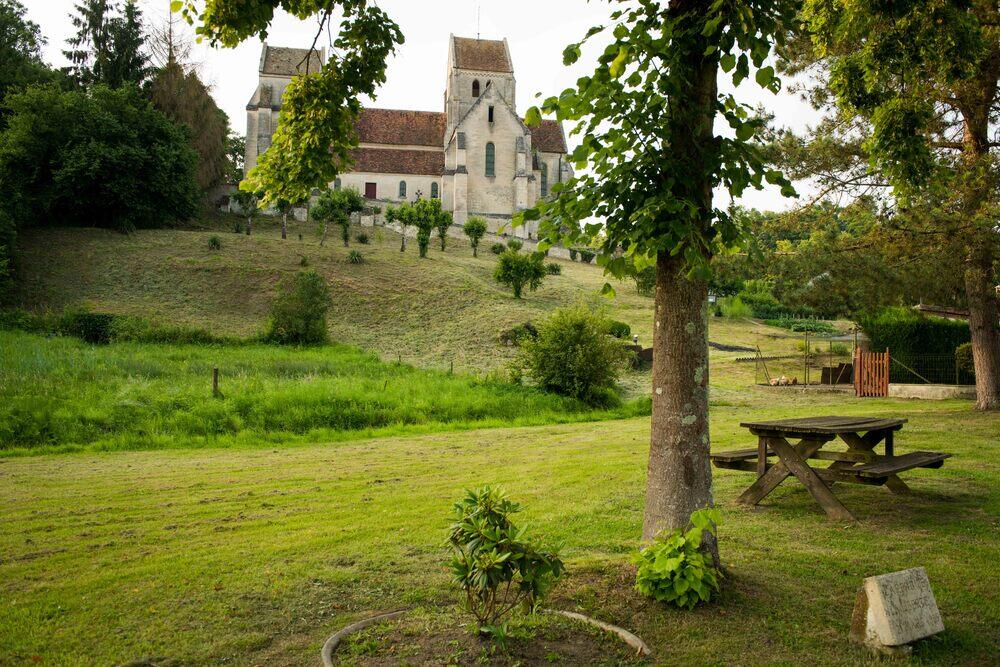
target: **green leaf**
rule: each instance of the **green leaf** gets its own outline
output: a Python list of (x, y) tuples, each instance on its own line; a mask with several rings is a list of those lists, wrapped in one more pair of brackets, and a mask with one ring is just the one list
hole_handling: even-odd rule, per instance
[(183, 4), (183, 0), (173, 0), (170, 4), (170, 13), (176, 13), (181, 11)]
[(732, 71), (736, 64), (736, 57), (732, 54), (724, 54), (720, 59), (720, 66), (724, 72), (728, 73), (728, 72)]
[(610, 75), (616, 79), (621, 76), (628, 61), (629, 55), (629, 51), (624, 45), (619, 48), (618, 54), (612, 62), (609, 69)]
[(541, 115), (539, 110), (537, 107), (531, 106), (527, 111), (524, 118), (525, 125), (532, 127), (538, 127), (541, 122)]
[(771, 66), (767, 66), (760, 69), (756, 72), (755, 78), (758, 84), (762, 87), (769, 87), (774, 79), (774, 68)]
[(736, 128), (736, 138), (741, 141), (748, 141), (754, 136), (756, 128), (753, 123), (743, 123)]

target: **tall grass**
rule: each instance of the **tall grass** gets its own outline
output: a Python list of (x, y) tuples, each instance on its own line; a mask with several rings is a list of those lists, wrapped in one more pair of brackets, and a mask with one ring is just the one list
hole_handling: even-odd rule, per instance
[(720, 299), (720, 308), (724, 317), (731, 319), (741, 319), (748, 318), (753, 316), (753, 312), (749, 305), (745, 304), (739, 295)]
[[(341, 345), (304, 349), (256, 345), (164, 345), (128, 342), (94, 346), (69, 338), (0, 330), (0, 455), (43, 451), (104, 450), (246, 445), (277, 442), (337, 440), (352, 437), (487, 426), (539, 424), (649, 414), (649, 400), (630, 403), (613, 411), (596, 411), (578, 401), (515, 385), (382, 362), (373, 354)], [(212, 367), (219, 367), (221, 397), (211, 396)]]

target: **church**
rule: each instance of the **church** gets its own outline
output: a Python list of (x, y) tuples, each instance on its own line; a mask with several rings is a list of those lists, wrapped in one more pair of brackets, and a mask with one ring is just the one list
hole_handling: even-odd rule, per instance
[[(533, 205), (538, 198), (546, 197), (552, 184), (567, 179), (573, 173), (566, 159), (566, 139), (560, 122), (543, 119), (540, 127), (528, 128), (516, 111), (516, 87), (511, 56), (507, 41), (464, 38), (450, 35), (443, 112), (367, 108), (362, 111), (356, 125), (360, 146), (353, 152), (353, 169), (340, 175), (333, 187), (354, 187), (367, 198), (387, 205), (420, 198), (441, 198), (443, 209), (452, 212), (455, 225), (461, 225), (472, 215), (486, 219), (492, 233), (510, 221), (513, 214)], [(304, 70), (308, 50), (265, 45), (259, 62), (259, 84), (247, 107), (246, 170), (254, 168), (258, 156), (268, 148), (280, 114), (282, 94), (301, 64)], [(507, 231), (531, 238), (537, 230), (536, 222)], [(323, 51), (311, 53), (310, 71), (316, 71), (326, 55)]]

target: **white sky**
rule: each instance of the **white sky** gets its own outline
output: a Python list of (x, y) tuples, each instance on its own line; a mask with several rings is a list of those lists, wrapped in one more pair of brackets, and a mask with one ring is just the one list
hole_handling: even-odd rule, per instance
[[(492, 39), (508, 38), (517, 82), (517, 109), (522, 115), (535, 101), (535, 94), (554, 95), (573, 84), (577, 77), (593, 68), (592, 50), (574, 68), (563, 67), (561, 53), (566, 44), (579, 40), (590, 26), (604, 22), (610, 14), (609, 5), (599, 0), (505, 0), (488, 4), (463, 0), (384, 0), (379, 4), (401, 27), (406, 40), (389, 63), (386, 81), (372, 106), (435, 111), (443, 109), (448, 34), (476, 36), (477, 20), (482, 38)], [(245, 132), (246, 121), (245, 106), (256, 87), (261, 41), (253, 38), (234, 49), (214, 49), (205, 44), (197, 46), (193, 58), (201, 64), (200, 73), (236, 131)], [(39, 24), (48, 42), (44, 51), (46, 62), (60, 68), (68, 63), (62, 54), (66, 40), (73, 32), (69, 17), (76, 0), (22, 0), (28, 10), (28, 18)], [(775, 95), (757, 88), (752, 79), (740, 88), (741, 99), (752, 104), (763, 104), (774, 113), (778, 124), (800, 130), (815, 117), (810, 107), (789, 93)], [(317, 26), (279, 12), (266, 40), (272, 45), (306, 47), (311, 43)], [(762, 209), (782, 209), (794, 204), (771, 189), (761, 192), (750, 191), (740, 203)], [(166, 25), (170, 0), (138, 0), (147, 23)], [(190, 32), (189, 26), (178, 20), (174, 29)]]

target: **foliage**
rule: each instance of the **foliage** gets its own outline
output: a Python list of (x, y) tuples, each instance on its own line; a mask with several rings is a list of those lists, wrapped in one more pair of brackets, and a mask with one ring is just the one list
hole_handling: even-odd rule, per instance
[(211, 235), (208, 240), (208, 248), (214, 251), (221, 250), (222, 246), (222, 242), (220, 237), (216, 235)]
[(505, 252), (507, 248), (504, 244), (499, 242), (494, 242), (496, 243), (491, 244), (490, 249), (491, 253), (495, 255), (500, 255)]
[(365, 260), (363, 254), (356, 250), (352, 250), (347, 254), (347, 259), (348, 263), (353, 264), (363, 264)]
[(331, 301), (329, 289), (324, 279), (313, 270), (298, 272), (293, 278), (284, 280), (279, 286), (279, 293), (272, 303), (269, 327), (265, 336), (266, 340), (282, 344), (302, 344), (309, 345), (326, 343), (328, 339), (326, 317)]
[(831, 334), (836, 333), (836, 328), (828, 322), (822, 320), (812, 319), (800, 319), (785, 317), (776, 319), (765, 319), (764, 323), (768, 325), (787, 329), (794, 332), (802, 332), (826, 334)]
[(136, 1), (126, 1), (123, 5), (113, 0), (81, 0), (75, 7), (76, 14), (70, 17), (76, 32), (67, 42), (69, 48), (62, 53), (71, 63), (70, 72), (75, 80), (83, 86), (104, 85), (110, 88), (119, 88), (124, 86), (141, 87), (147, 80), (150, 72), (149, 61), (144, 49), (144, 38), (141, 12)]
[(631, 336), (631, 328), (627, 323), (616, 320), (606, 320), (607, 334), (615, 338), (625, 340), (629, 339)]
[(725, 297), (719, 300), (719, 306), (722, 316), (731, 319), (742, 319), (752, 317), (754, 313), (750, 306), (746, 305), (739, 295), (731, 297)]
[(473, 252), (474, 257), (478, 257), (478, 246), (481, 239), (486, 233), (488, 229), (488, 225), (483, 218), (476, 216), (470, 216), (463, 226), (463, 231), (469, 239)]
[(890, 350), (891, 355), (906, 357), (917, 355), (937, 354), (952, 355), (958, 346), (970, 341), (970, 331), (967, 322), (927, 316), (909, 308), (891, 307), (865, 314), (858, 319), (857, 324), (869, 339), (871, 349), (877, 351)]
[(417, 227), (417, 239), (420, 257), (426, 257), (427, 251), (430, 241), (432, 232), (437, 229), (441, 233), (442, 228), (446, 231), (452, 220), (451, 213), (441, 210), (441, 199), (421, 199), (411, 202), (405, 202), (391, 209), (391, 214), (387, 214), (387, 220), (400, 222), (404, 228), (404, 243), (403, 248), (405, 248), (405, 226), (413, 226)]
[(360, 232), (355, 235), (355, 240), (358, 244), (363, 245), (368, 245), (370, 242), (370, 238), (368, 234), (364, 232)]
[(500, 343), (507, 345), (520, 345), (523, 341), (536, 339), (538, 336), (538, 331), (534, 324), (530, 322), (525, 323), (515, 326), (500, 333), (499, 338)]
[(0, 136), (0, 179), (4, 184), (6, 203), (19, 225), (81, 225), (111, 228), (126, 232), (139, 228), (155, 227), (189, 218), (197, 211), (198, 190), (194, 181), (195, 154), (182, 131), (132, 89), (111, 90), (98, 85), (87, 92), (75, 91), (63, 92), (52, 86), (30, 88), (6, 99), (12, 111), (6, 130)]
[(578, 251), (574, 248), (570, 248), (569, 251), (570, 260), (573, 261), (577, 261), (578, 257)]
[(711, 555), (702, 549), (702, 540), (705, 533), (715, 536), (721, 516), (718, 510), (705, 508), (691, 514), (689, 526), (685, 531), (677, 530), (656, 537), (653, 543), (642, 550), (636, 558), (637, 570), (636, 590), (658, 601), (692, 609), (699, 603), (709, 601), (714, 593), (719, 591), (722, 574), (715, 566)]
[[(46, 41), (37, 24), (25, 18), (26, 9), (19, 0), (0, 0), (0, 46), (0, 102), (8, 92), (22, 89), (28, 85), (50, 81), (56, 79), (56, 74), (46, 67), (42, 59), (42, 49)], [(0, 107), (0, 127), (6, 112)]]
[(93, 312), (85, 310), (69, 311), (64, 315), (60, 324), (60, 329), (67, 334), (93, 344), (106, 344), (111, 342), (111, 336), (114, 314)]
[(560, 275), (562, 272), (562, 268), (560, 264), (556, 262), (549, 262), (545, 264), (545, 270), (548, 275)]
[(974, 376), (975, 371), (972, 346), (971, 343), (963, 343), (956, 347), (955, 352), (955, 362), (957, 370), (961, 374)]
[(523, 241), (517, 238), (512, 237), (506, 241), (506, 247), (510, 250), (517, 252), (523, 248)]
[(579, 250), (580, 260), (583, 263), (590, 264), (595, 259), (596, 253), (592, 251), (584, 249)]
[(244, 135), (230, 130), (225, 143), (226, 161), (225, 182), (232, 185), (237, 185), (243, 180), (245, 163), (246, 149), (246, 139)]
[(534, 340), (523, 340), (519, 361), (533, 381), (543, 389), (582, 400), (592, 404), (613, 404), (616, 400), (613, 390), (620, 374), (628, 360), (628, 353), (621, 341), (608, 335), (609, 323), (607, 319), (582, 305), (557, 310), (538, 326), (538, 335)]
[(641, 296), (653, 297), (655, 291), (656, 277), (656, 267), (651, 265), (634, 271), (632, 276), (636, 286), (636, 292)]
[(486, 486), (476, 490), (468, 490), (465, 498), (454, 505), (454, 522), (450, 529), (448, 544), (451, 555), (450, 565), (454, 582), (465, 591), (468, 610), (475, 616), (479, 633), (503, 636), (506, 632), (506, 618), (519, 606), (532, 613), (551, 586), (564, 573), (564, 566), (557, 552), (530, 540), (525, 529), (516, 527), (511, 518), (522, 509), (520, 505), (511, 501), (502, 489)]
[(228, 119), (223, 111), (218, 107), (209, 91), (193, 69), (186, 71), (179, 62), (171, 58), (164, 67), (155, 72), (149, 90), (150, 98), (154, 107), (162, 112), (173, 122), (186, 128), (189, 142), (198, 155), (195, 179), (201, 191), (207, 194), (210, 190), (232, 178), (235, 168), (231, 163)]
[(259, 202), (257, 196), (251, 192), (241, 190), (237, 190), (232, 196), (232, 201), (234, 201), (238, 207), (241, 214), (247, 218), (246, 234), (251, 236), (253, 220), (259, 212)]
[(345, 247), (349, 247), (350, 228), (352, 216), (365, 210), (365, 200), (356, 188), (329, 188), (324, 190), (311, 209), (311, 217), (322, 224), (322, 237), (325, 242), (327, 226), (330, 222), (340, 226), (342, 240)]
[(506, 250), (499, 256), (499, 260), (494, 272), (494, 279), (499, 283), (512, 289), (515, 298), (520, 299), (524, 288), (527, 287), (532, 291), (536, 290), (541, 284), (546, 272), (541, 257), (536, 254), (521, 254), (513, 250)]

